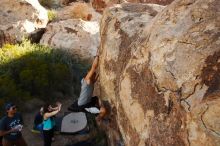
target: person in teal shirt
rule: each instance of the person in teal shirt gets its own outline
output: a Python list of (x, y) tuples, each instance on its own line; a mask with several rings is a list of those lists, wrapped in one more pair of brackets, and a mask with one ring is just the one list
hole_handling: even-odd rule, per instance
[(53, 135), (54, 137), (54, 133), (55, 121), (54, 117), (61, 109), (61, 103), (57, 103), (57, 107), (53, 108), (52, 107), (50, 104), (45, 104), (45, 106), (43, 108), (43, 132), (44, 142), (44, 146), (51, 146)]

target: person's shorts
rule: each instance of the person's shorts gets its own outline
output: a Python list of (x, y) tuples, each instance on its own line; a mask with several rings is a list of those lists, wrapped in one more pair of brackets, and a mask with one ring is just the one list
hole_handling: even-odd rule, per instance
[(99, 97), (96, 96), (92, 97), (90, 102), (84, 105), (80, 106), (78, 105), (78, 101), (77, 100), (75, 101), (74, 102), (68, 109), (68, 110), (76, 112), (85, 112), (85, 108), (88, 108), (95, 107), (99, 109), (98, 98)]

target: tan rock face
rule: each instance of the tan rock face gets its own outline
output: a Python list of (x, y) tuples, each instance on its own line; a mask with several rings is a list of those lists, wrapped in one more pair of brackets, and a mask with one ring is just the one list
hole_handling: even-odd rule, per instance
[(82, 19), (86, 21), (100, 21), (101, 17), (101, 14), (100, 14), (94, 10), (92, 6), (90, 4), (86, 3), (78, 2), (73, 3), (69, 4), (69, 6), (64, 7), (61, 9), (57, 11), (57, 19), (61, 20), (72, 19)]
[(167, 5), (174, 1), (175, 0), (128, 0), (128, 2), (132, 2), (141, 3), (149, 3), (154, 4)]
[[(220, 109), (218, 107), (220, 103), (219, 99), (220, 79), (220, 67), (219, 63), (220, 57), (220, 14), (220, 1), (216, 0), (177, 0), (165, 8), (153, 5), (133, 4), (123, 4), (107, 9), (104, 13), (101, 25), (100, 73), (100, 95), (104, 100), (108, 100), (115, 112), (117, 123), (123, 138), (125, 145), (134, 146), (152, 145), (159, 146), (168, 146), (172, 145), (179, 146), (191, 145), (198, 146), (204, 145), (211, 146), (215, 146), (220, 143), (219, 116)], [(159, 9), (163, 11), (158, 13)]]
[(99, 26), (98, 22), (94, 21), (85, 21), (78, 19), (71, 19), (67, 20), (51, 23), (47, 26), (46, 31), (43, 36), (40, 42), (41, 44), (50, 46), (54, 48), (61, 49), (68, 52), (72, 54), (77, 58), (85, 61), (92, 60), (95, 55), (100, 42), (99, 31)]
[(152, 4), (167, 5), (171, 3), (171, 2), (175, 0), (92, 0), (91, 2), (93, 7), (95, 8), (93, 9), (97, 9), (95, 10), (99, 12), (103, 12), (103, 11), (106, 7), (113, 6), (115, 4), (119, 4), (124, 2), (137, 3), (148, 3)]
[(5, 43), (14, 43), (18, 41), (21, 41), (22, 37), (34, 31), (39, 28), (44, 28), (48, 22), (47, 13), (46, 9), (45, 9), (39, 4), (38, 0), (28, 0), (24, 1), (18, 0), (14, 0), (9, 2), (8, 0), (1, 0), (0, 3), (0, 33), (1, 31), (0, 38), (0, 47)]
[(52, 9), (56, 9), (61, 7), (65, 7), (66, 6), (71, 5), (71, 3), (73, 3), (77, 2), (75, 3), (80, 2), (86, 2), (86, 3), (90, 1), (86, 0), (39, 0), (39, 1), (41, 4), (42, 5), (47, 8)]

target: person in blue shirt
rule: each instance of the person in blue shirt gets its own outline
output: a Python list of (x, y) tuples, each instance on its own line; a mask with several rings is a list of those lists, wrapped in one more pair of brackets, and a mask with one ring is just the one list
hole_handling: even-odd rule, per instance
[(35, 115), (34, 124), (34, 125), (33, 129), (38, 131), (42, 132), (43, 128), (43, 107), (41, 107), (40, 111)]
[(55, 121), (54, 117), (61, 109), (61, 103), (57, 103), (57, 107), (51, 108), (53, 107), (49, 104), (45, 104), (43, 108), (43, 132), (44, 142), (44, 146), (51, 146), (53, 135), (54, 137), (54, 133)]
[(5, 105), (5, 109), (7, 113), (1, 120), (0, 125), (0, 136), (3, 136), (3, 140), (2, 142), (3, 146), (27, 146), (27, 145), (24, 139), (23, 139), (21, 131), (22, 131), (23, 124), (23, 120), (20, 114), (21, 113), (17, 113), (17, 106), (12, 103), (8, 103)]

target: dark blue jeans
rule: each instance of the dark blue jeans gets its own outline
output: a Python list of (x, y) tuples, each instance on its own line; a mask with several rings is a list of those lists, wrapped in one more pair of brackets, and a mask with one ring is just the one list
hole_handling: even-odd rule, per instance
[(51, 146), (52, 140), (52, 139), (54, 136), (54, 128), (50, 130), (43, 130), (44, 144), (44, 146)]

